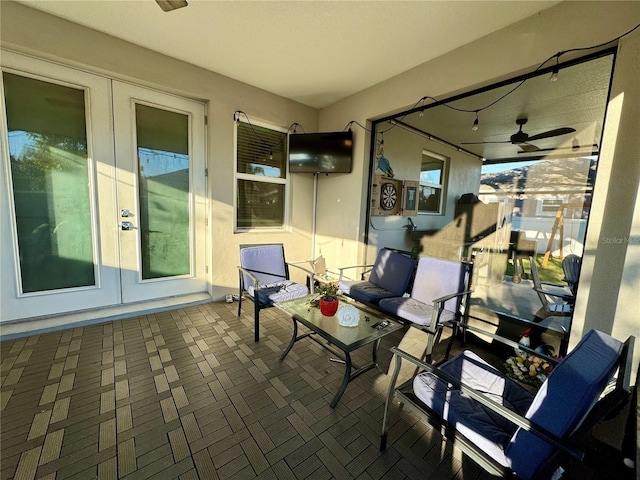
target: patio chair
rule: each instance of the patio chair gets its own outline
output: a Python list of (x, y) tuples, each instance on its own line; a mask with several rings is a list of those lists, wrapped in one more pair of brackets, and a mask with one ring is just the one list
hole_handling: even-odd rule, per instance
[[(536, 312), (534, 321), (539, 321), (550, 316), (570, 316), (573, 312), (573, 306), (575, 302), (575, 297), (573, 293), (567, 286), (556, 283), (541, 281), (539, 275), (534, 256), (529, 256), (533, 286), (543, 306)], [(555, 302), (559, 299), (560, 303)]]
[[(284, 254), (284, 248), (282, 244), (263, 244), (259, 245), (240, 245), (239, 294), (238, 315), (240, 317), (243, 297), (247, 298), (254, 303), (255, 341), (259, 342), (259, 320), (260, 310), (271, 306), (275, 303), (302, 297), (309, 294), (307, 287), (289, 280), (289, 270)], [(310, 275), (313, 284), (313, 272), (296, 265)]]
[[(506, 478), (549, 478), (561, 463), (567, 459), (583, 461), (588, 451), (588, 436), (594, 425), (630, 397), (630, 376), (634, 338), (630, 336), (625, 343), (592, 329), (548, 376), (535, 395), (499, 371), (472, 352), (467, 350), (437, 367), (420, 360), (395, 347), (391, 349), (397, 362), (390, 383), (384, 413), (380, 449), (385, 450), (390, 422), (389, 412), (394, 396), (398, 398), (437, 429), (446, 441), (450, 441), (490, 474)], [(409, 362), (421, 371), (397, 387), (396, 382), (402, 361)], [(612, 377), (618, 371), (614, 387), (601, 398), (604, 389), (612, 386)], [(513, 341), (502, 339), (509, 346), (517, 345)], [(502, 337), (491, 335), (496, 340)]]
[[(356, 300), (366, 304), (377, 305), (380, 300), (384, 298), (403, 296), (407, 291), (416, 267), (416, 261), (410, 254), (385, 247), (380, 250), (373, 265), (357, 265), (339, 268), (339, 287), (342, 292)], [(345, 270), (357, 268), (365, 269), (361, 275), (361, 280), (345, 280)], [(368, 274), (368, 280), (364, 279)]]
[[(412, 286), (410, 297), (397, 297), (381, 299), (378, 305), (379, 309), (395, 316), (428, 333), (428, 341), (423, 356), (426, 360), (430, 362), (433, 347), (439, 340), (442, 333), (443, 325), (449, 322), (462, 320), (466, 323), (471, 292), (470, 287), (473, 263), (455, 261), (432, 257), (420, 257)], [(445, 357), (449, 355), (448, 348)]]
[(573, 295), (575, 296), (577, 291), (577, 285), (581, 267), (581, 263), (582, 257), (575, 254), (568, 254), (563, 260), (562, 264), (564, 276), (563, 280), (567, 283)]

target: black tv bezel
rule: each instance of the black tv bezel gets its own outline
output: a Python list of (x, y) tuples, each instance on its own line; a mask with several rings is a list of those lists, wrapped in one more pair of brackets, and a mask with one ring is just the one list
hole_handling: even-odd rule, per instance
[[(353, 168), (353, 131), (342, 131), (338, 132), (326, 132), (304, 133), (289, 134), (288, 155), (288, 165), (290, 173), (305, 173), (322, 174), (339, 173), (343, 174), (352, 172)], [(317, 169), (318, 163), (310, 163), (308, 167), (302, 167), (295, 165), (291, 159), (292, 150), (291, 149), (291, 140), (296, 137), (299, 139), (303, 137), (308, 140), (317, 137), (316, 144), (320, 146), (322, 138), (329, 137), (334, 145), (339, 140), (350, 140), (351, 144), (349, 148), (348, 163), (348, 170), (342, 167), (340, 170), (328, 169)]]

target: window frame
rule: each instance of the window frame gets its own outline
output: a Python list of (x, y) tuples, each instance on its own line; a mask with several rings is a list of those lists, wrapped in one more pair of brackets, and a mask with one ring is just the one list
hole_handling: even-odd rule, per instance
[[(234, 121), (234, 160), (233, 169), (234, 173), (233, 194), (233, 227), (234, 233), (263, 232), (287, 232), (291, 231), (291, 218), (290, 213), (291, 197), (290, 178), (288, 162), (288, 131), (287, 129), (265, 121), (251, 119), (247, 116), (247, 121), (238, 120)], [(264, 176), (238, 172), (238, 127), (240, 123), (264, 128), (287, 135), (284, 145), (285, 158), (283, 168), (285, 178)], [(238, 187), (239, 180), (253, 181), (280, 185), (284, 185), (284, 201), (283, 222), (281, 226), (256, 227), (238, 227)]]
[(422, 215), (441, 216), (445, 214), (445, 201), (447, 189), (450, 158), (429, 150), (423, 149), (421, 154), (420, 163), (420, 178), (423, 171), (422, 166), (423, 158), (427, 156), (442, 162), (441, 177), (441, 183), (438, 184), (434, 183), (419, 181), (419, 188), (427, 187), (440, 190), (440, 199), (437, 211), (432, 211), (420, 210), (420, 203), (418, 200), (418, 215)]

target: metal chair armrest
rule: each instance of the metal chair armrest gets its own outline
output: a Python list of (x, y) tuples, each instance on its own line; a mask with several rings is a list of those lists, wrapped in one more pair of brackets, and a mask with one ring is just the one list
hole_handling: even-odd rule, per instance
[(238, 266), (239, 271), (247, 275), (252, 279), (253, 283), (254, 290), (257, 290), (259, 287), (259, 279), (253, 274), (251, 270), (240, 266)]
[(339, 270), (339, 280), (342, 280), (344, 276), (344, 270), (359, 268), (367, 268), (370, 270), (366, 270), (362, 272), (361, 277), (363, 279), (365, 274), (371, 271), (374, 265), (370, 264), (371, 265), (356, 265), (344, 267), (340, 267)]
[(287, 265), (288, 265), (299, 269), (312, 276), (315, 275), (315, 271), (311, 269), (305, 268), (302, 265), (306, 263), (313, 265), (313, 260), (301, 260), (303, 261), (287, 262), (286, 261)]
[(449, 300), (457, 297), (461, 297), (472, 294), (472, 290), (466, 290), (468, 291), (459, 292), (446, 295), (433, 300), (433, 316), (430, 325), (423, 330), (434, 334), (438, 329), (442, 327), (442, 324), (440, 324), (440, 318), (442, 313), (444, 309), (444, 304)]

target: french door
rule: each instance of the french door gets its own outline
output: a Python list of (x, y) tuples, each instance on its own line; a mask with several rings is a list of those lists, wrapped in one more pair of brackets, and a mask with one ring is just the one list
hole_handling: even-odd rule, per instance
[(206, 291), (204, 248), (205, 243), (204, 106), (200, 103), (68, 68), (2, 52), (2, 191), (0, 195), (1, 321), (56, 314)]

